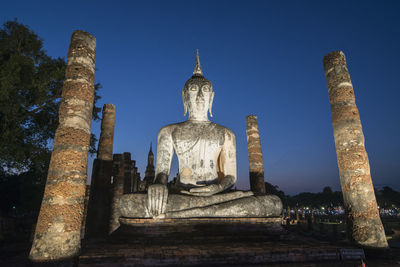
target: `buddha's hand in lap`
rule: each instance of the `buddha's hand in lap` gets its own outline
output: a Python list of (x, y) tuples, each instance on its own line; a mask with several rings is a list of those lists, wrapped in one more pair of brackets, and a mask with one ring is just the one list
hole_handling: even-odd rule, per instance
[(163, 218), (165, 214), (167, 205), (168, 194), (168, 190), (166, 185), (161, 184), (153, 184), (148, 187), (147, 200), (147, 208), (150, 215), (154, 218)]
[(210, 196), (218, 193), (221, 192), (230, 187), (235, 183), (235, 177), (231, 175), (227, 175), (218, 183), (213, 184), (204, 186), (198, 187), (193, 188), (188, 191), (181, 191), (181, 193), (197, 196)]
[(188, 191), (181, 191), (181, 193), (197, 196), (210, 196), (220, 192), (224, 189), (223, 188), (221, 184), (213, 184), (209, 185), (193, 188)]

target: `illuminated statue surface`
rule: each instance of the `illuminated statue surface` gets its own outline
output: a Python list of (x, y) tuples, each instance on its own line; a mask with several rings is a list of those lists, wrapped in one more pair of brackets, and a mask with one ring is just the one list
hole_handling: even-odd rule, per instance
[[(204, 77), (197, 52), (193, 75), (185, 84), (182, 94), (184, 106), (184, 116), (188, 112), (189, 116), (187, 121), (165, 126), (158, 133), (156, 172), (155, 184), (149, 186), (147, 195), (141, 194), (127, 194), (122, 197), (120, 203), (121, 214), (125, 217), (154, 218), (220, 217), (264, 217), (279, 216), (282, 210), (282, 204), (279, 198), (273, 195), (254, 196), (252, 192), (245, 192), (241, 191), (227, 192), (235, 183), (237, 179), (236, 172), (236, 141), (234, 133), (229, 129), (209, 121), (208, 112), (212, 118), (212, 105), (214, 97), (214, 92), (211, 82)], [(176, 186), (178, 192), (168, 192), (167, 183), (174, 151), (177, 155), (179, 162), (179, 176)]]

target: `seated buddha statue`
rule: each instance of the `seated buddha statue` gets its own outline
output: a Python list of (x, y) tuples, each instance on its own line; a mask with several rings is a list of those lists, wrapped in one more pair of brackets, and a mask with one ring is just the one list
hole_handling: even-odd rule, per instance
[[(149, 186), (146, 194), (126, 194), (121, 197), (119, 207), (122, 216), (132, 218), (182, 218), (205, 217), (273, 217), (280, 216), (282, 209), (282, 203), (278, 196), (270, 195), (255, 195), (251, 192), (241, 191), (226, 192), (231, 189), (237, 180), (236, 167), (236, 140), (235, 135), (230, 129), (209, 121), (208, 114), (212, 117), (212, 106), (214, 95), (212, 83), (204, 77), (197, 52), (193, 75), (185, 84), (182, 94), (184, 109), (184, 117), (188, 112), (188, 119), (183, 122), (165, 126), (159, 131), (158, 136), (156, 159), (156, 172), (154, 184)], [(174, 187), (177, 192), (168, 192), (167, 184), (174, 151), (176, 153), (179, 163), (179, 175)]]

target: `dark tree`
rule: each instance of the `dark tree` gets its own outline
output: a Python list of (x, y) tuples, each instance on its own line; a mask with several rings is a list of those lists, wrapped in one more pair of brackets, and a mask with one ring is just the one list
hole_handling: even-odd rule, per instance
[(287, 200), (288, 204), (293, 207), (296, 206), (300, 207), (301, 206), (307, 206), (313, 208), (330, 207), (343, 206), (343, 202), (342, 193), (339, 191), (333, 192), (331, 188), (328, 186), (323, 188), (323, 191), (319, 193), (312, 193), (306, 192), (300, 193), (294, 196), (287, 196)]
[(332, 189), (330, 188), (332, 187), (327, 186), (323, 188), (323, 194), (327, 194), (328, 195), (333, 193)]
[[(20, 197), (29, 195), (29, 189), (37, 192), (38, 188), (42, 189), (46, 176), (50, 158), (52, 141), (58, 124), (58, 111), (60, 102), (61, 92), (65, 74), (66, 63), (63, 58), (51, 58), (43, 48), (43, 40), (26, 26), (14, 20), (6, 22), (0, 29), (0, 183), (1, 191), (9, 189), (16, 192)], [(95, 120), (99, 118), (100, 108), (94, 105), (93, 116)], [(91, 141), (91, 153), (95, 152), (96, 137), (92, 134)], [(100, 98), (97, 93), (101, 85), (95, 84), (95, 103)], [(30, 189), (29, 185), (36, 187)]]
[(377, 190), (375, 189), (377, 201), (379, 206), (383, 208), (387, 208), (400, 207), (400, 192), (395, 191), (390, 187), (386, 186), (381, 189), (383, 190)]
[(287, 204), (287, 198), (290, 196), (286, 196), (284, 192), (282, 190), (281, 191), (277, 185), (273, 185), (267, 182), (265, 182), (266, 194), (270, 194), (278, 196), (281, 200), (284, 206), (288, 205)]

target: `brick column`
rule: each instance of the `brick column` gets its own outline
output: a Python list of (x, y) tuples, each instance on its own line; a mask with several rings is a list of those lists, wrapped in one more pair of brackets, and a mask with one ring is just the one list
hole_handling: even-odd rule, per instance
[(113, 154), (113, 139), (114, 135), (115, 117), (115, 106), (112, 104), (105, 104), (103, 107), (101, 127), (101, 131), (98, 148), (97, 158), (101, 160), (112, 160)]
[(364, 137), (358, 110), (355, 101), (353, 87), (347, 67), (344, 53), (340, 51), (338, 52), (331, 52), (324, 57), (323, 62), (328, 86), (332, 115), (334, 135), (340, 179), (347, 218), (348, 233), (350, 240), (358, 244), (366, 247), (381, 248), (387, 248), (388, 245), (379, 213), (375, 197), (370, 171), (369, 162), (364, 143)]
[(84, 31), (75, 31), (72, 36), (68, 54), (68, 60), (59, 113), (59, 125), (55, 134), (53, 150), (49, 167), (46, 185), (29, 258), (34, 261), (60, 260), (77, 256), (80, 248), (80, 240), (87, 174), (88, 155), (94, 95), (94, 70), (96, 41), (94, 37)]
[(124, 162), (124, 158), (122, 154), (113, 154), (113, 182), (112, 187), (111, 206), (111, 210), (109, 228), (109, 234), (113, 233), (114, 231), (118, 229), (120, 225), (119, 220), (120, 214), (118, 206), (120, 198), (123, 194), (124, 190), (124, 183), (125, 173)]
[(249, 165), (250, 179), (250, 184), (251, 190), (257, 194), (265, 194), (266, 192), (264, 180), (264, 174), (263, 161), (261, 147), (259, 132), (258, 128), (257, 117), (256, 115), (250, 115), (246, 117), (246, 122), (247, 128), (246, 128), (248, 148)]
[(110, 218), (111, 198), (111, 184), (112, 168), (113, 164), (112, 160), (113, 142), (115, 119), (115, 106), (112, 104), (105, 104), (103, 107), (100, 137), (98, 147), (97, 157), (93, 163), (91, 186), (91, 191), (87, 213), (86, 232), (87, 237), (100, 237), (108, 235)]
[(87, 230), (86, 224), (88, 209), (90, 193), (90, 185), (86, 185), (85, 195), (84, 206), (84, 210), (82, 222), (81, 235), (81, 239), (84, 239), (86, 235), (86, 228)]

